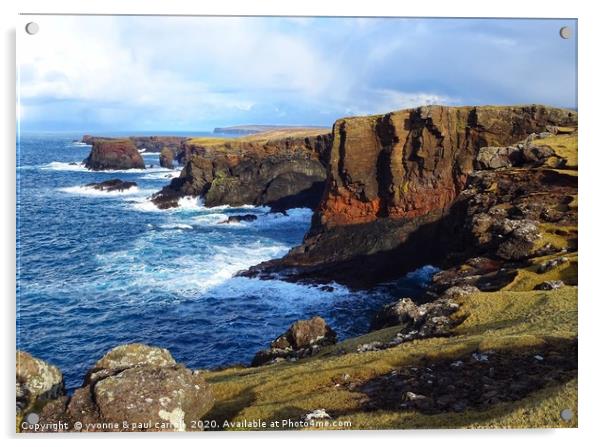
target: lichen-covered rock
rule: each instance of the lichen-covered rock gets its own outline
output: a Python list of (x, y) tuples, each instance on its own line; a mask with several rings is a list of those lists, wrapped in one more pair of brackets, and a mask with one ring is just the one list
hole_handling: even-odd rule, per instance
[(322, 346), (330, 345), (336, 343), (336, 333), (328, 326), (323, 318), (316, 316), (308, 320), (299, 320), (292, 324), (287, 331), (275, 339), (271, 344), (269, 349), (259, 351), (255, 356), (252, 362), (252, 366), (257, 366), (271, 362), (277, 359), (296, 359), (312, 355), (318, 352)]
[(561, 280), (548, 280), (550, 281), (545, 281), (535, 286), (535, 290), (553, 290), (561, 288), (565, 285), (563, 281)]
[(84, 161), (85, 166), (89, 169), (94, 170), (117, 170), (140, 169), (145, 169), (144, 160), (131, 140), (116, 140), (101, 139), (97, 140), (93, 140), (91, 151), (89, 155)]
[(371, 324), (371, 329), (376, 330), (392, 326), (402, 325), (402, 332), (407, 333), (415, 331), (423, 337), (442, 335), (446, 329), (447, 330), (453, 326), (453, 321), (447, 318), (459, 309), (459, 305), (452, 299), (447, 297), (443, 297), (433, 301), (418, 306), (409, 298), (403, 298), (396, 302), (384, 306), (374, 317)]
[(494, 169), (505, 168), (517, 165), (522, 159), (522, 154), (519, 148), (514, 146), (510, 146), (506, 147), (484, 147), (479, 150), (476, 161), (478, 169)]
[(95, 363), (95, 365), (87, 372), (85, 383), (94, 383), (103, 377), (106, 377), (130, 368), (143, 366), (158, 367), (169, 367), (177, 365), (175, 361), (168, 350), (156, 347), (138, 343), (116, 346)]
[(159, 157), (159, 160), (160, 166), (165, 168), (172, 169), (174, 168), (174, 151), (166, 147), (161, 150)]
[[(121, 423), (126, 420), (130, 424), (144, 427), (149, 431), (182, 431), (198, 427), (191, 424), (196, 423), (213, 405), (213, 398), (208, 386), (201, 376), (181, 366), (161, 367), (132, 367), (98, 382), (94, 388), (94, 400), (104, 421), (111, 423)], [(144, 424), (149, 424), (148, 429)]]
[(33, 409), (38, 410), (46, 403), (63, 395), (65, 391), (64, 386), (62, 373), (59, 369), (23, 351), (17, 351), (16, 356), (16, 399), (17, 423), (28, 412)]
[[(48, 403), (39, 413), (42, 430), (55, 431), (168, 431), (202, 430), (202, 424), (197, 423), (213, 406), (214, 398), (210, 387), (199, 373), (176, 363), (168, 350), (141, 344), (131, 344), (116, 347), (103, 356), (86, 375), (83, 385), (75, 390), (70, 398), (63, 396)], [(32, 430), (25, 426), (24, 431)]]

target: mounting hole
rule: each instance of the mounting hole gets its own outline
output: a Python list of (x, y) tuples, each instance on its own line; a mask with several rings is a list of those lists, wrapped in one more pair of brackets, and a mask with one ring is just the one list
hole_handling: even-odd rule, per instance
[(572, 33), (571, 27), (565, 26), (560, 29), (559, 33), (562, 39), (568, 39), (571, 37)]
[(38, 33), (39, 29), (39, 25), (35, 22), (30, 22), (26, 24), (25, 29), (26, 32), (31, 35)]
[(560, 414), (561, 419), (562, 419), (565, 421), (570, 421), (573, 417), (574, 415), (572, 410), (570, 409), (563, 409)]

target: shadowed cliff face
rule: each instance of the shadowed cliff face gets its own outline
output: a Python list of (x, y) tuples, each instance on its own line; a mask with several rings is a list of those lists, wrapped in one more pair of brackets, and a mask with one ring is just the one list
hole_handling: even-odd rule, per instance
[(331, 137), (328, 133), (303, 137), (262, 138), (255, 136), (244, 139), (228, 139), (216, 142), (209, 140), (200, 143), (193, 140), (184, 144), (182, 153), (187, 161), (180, 175), (153, 197), (153, 201), (159, 208), (169, 208), (177, 206), (180, 198), (186, 196), (197, 196), (203, 198), (206, 206), (232, 205), (237, 206), (245, 204), (266, 205), (277, 211), (298, 207), (316, 207), (322, 195), (326, 173), (326, 159), (330, 146)]
[(575, 125), (578, 117), (574, 111), (538, 106), (492, 107), (456, 107), (429, 106), (374, 116), (339, 119), (333, 127), (333, 141), (324, 195), (314, 215), (311, 228), (302, 245), (292, 250), (285, 258), (263, 264), (244, 274), (259, 275), (278, 273), (288, 274), (297, 279), (337, 280), (349, 283), (369, 283), (395, 276), (426, 263), (438, 263), (444, 255), (440, 237), (447, 211), (463, 189), (474, 168), (479, 148), (487, 146), (506, 146), (521, 141), (533, 133), (546, 131), (546, 127)]

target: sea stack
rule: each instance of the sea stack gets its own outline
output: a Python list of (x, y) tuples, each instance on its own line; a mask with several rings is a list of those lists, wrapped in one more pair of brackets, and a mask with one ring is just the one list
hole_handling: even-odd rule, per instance
[(84, 161), (85, 166), (89, 169), (98, 171), (103, 170), (145, 169), (144, 160), (131, 140), (94, 140), (92, 143), (92, 148), (89, 155)]

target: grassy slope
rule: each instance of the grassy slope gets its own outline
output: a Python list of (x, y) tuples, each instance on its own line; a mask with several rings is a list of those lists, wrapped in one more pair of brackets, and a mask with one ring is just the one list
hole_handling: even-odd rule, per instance
[[(356, 353), (357, 345), (377, 340), (389, 341), (399, 328), (388, 328), (345, 341), (325, 350), (318, 356), (293, 363), (285, 362), (257, 368), (235, 368), (205, 373), (206, 379), (212, 384), (217, 403), (206, 419), (237, 421), (259, 419), (267, 420), (298, 419), (308, 412), (321, 408), (332, 414), (345, 414), (338, 419), (352, 422), (352, 428), (369, 428), (492, 427), (573, 427), (577, 425), (577, 416), (569, 422), (562, 421), (559, 416), (561, 410), (566, 408), (577, 409), (577, 379), (564, 384), (542, 389), (519, 401), (502, 403), (483, 411), (429, 415), (411, 411), (389, 411), (363, 412), (359, 403), (363, 394), (335, 384), (342, 381), (359, 382), (387, 373), (400, 366), (418, 364), (425, 360), (453, 359), (476, 350), (530, 350), (547, 343), (553, 344), (563, 340), (574, 340), (577, 336), (577, 251), (570, 251), (564, 255), (570, 260), (543, 274), (538, 274), (535, 266), (522, 269), (516, 279), (501, 292), (479, 293), (463, 299), (459, 313), (467, 318), (455, 329), (453, 337), (412, 341), (384, 351)], [(576, 238), (577, 228), (557, 228), (542, 225), (542, 243), (551, 243), (559, 248), (569, 247), (568, 238)], [(563, 156), (569, 160), (569, 169), (576, 169), (576, 136), (558, 135), (545, 140), (545, 144), (564, 151)], [(550, 279), (562, 279), (568, 286), (552, 291), (534, 291), (534, 285)], [(537, 264), (548, 258), (534, 259)], [(577, 197), (570, 206), (577, 206)]]

